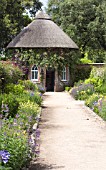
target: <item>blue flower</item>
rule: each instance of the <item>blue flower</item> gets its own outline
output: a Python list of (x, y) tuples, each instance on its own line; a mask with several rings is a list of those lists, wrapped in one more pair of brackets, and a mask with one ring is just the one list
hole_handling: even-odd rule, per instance
[(42, 93), (40, 93), (39, 96), (42, 97)]
[(34, 93), (32, 92), (31, 91), (30, 96), (34, 96)]
[(96, 106), (98, 105), (98, 102), (96, 101), (94, 101), (93, 105)]
[(10, 156), (9, 152), (5, 150), (1, 150), (0, 152), (0, 156), (4, 164), (5, 162), (5, 165), (8, 161)]
[(19, 114), (16, 114), (16, 118), (19, 118)]

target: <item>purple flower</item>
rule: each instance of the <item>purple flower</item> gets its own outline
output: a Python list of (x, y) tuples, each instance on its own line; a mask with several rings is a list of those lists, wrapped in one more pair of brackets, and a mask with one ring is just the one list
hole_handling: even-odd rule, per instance
[(32, 116), (30, 116), (28, 120), (28, 122), (31, 122), (32, 120)]
[(4, 136), (8, 135), (6, 134), (8, 133), (4, 132)]
[(23, 124), (23, 122), (20, 122), (21, 127)]
[(5, 150), (1, 150), (0, 152), (0, 156), (4, 164), (5, 162), (5, 165), (8, 161), (10, 156), (9, 152)]
[(32, 92), (31, 91), (30, 96), (34, 96), (34, 93)]
[(36, 131), (36, 137), (39, 138), (40, 136), (40, 132), (38, 128)]
[(37, 117), (35, 119), (38, 123), (40, 119), (41, 118)]
[(93, 105), (96, 106), (98, 105), (98, 102), (96, 101), (94, 101)]
[(16, 118), (19, 118), (19, 114), (16, 114)]
[(39, 149), (38, 151), (37, 149), (35, 152), (36, 155), (39, 155), (40, 153)]
[(39, 96), (42, 97), (42, 93), (40, 93)]

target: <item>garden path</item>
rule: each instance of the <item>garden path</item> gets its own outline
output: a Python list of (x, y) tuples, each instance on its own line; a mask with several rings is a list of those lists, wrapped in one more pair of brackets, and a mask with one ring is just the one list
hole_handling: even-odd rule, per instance
[(102, 119), (97, 116), (85, 106), (83, 102), (79, 101), (75, 101), (68, 93), (62, 92), (48, 92), (44, 94), (44, 98), (43, 109), (39, 128), (41, 132), (40, 139), (40, 154), (37, 161), (33, 162), (31, 170), (46, 170), (51, 169), (56, 170), (54, 169), (61, 170), (106, 170), (106, 124), (102, 120)]

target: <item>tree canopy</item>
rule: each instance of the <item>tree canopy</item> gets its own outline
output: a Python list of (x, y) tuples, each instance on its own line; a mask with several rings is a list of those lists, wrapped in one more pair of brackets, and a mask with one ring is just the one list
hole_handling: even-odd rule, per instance
[(52, 17), (55, 22), (75, 41), (80, 48), (82, 56), (83, 58), (86, 54), (87, 57), (95, 62), (102, 62), (105, 60), (106, 54), (106, 1), (104, 0), (99, 1), (97, 0), (85, 0), (87, 1), (81, 0), (49, 0), (48, 3), (48, 7), (47, 11)]
[(34, 17), (37, 11), (41, 8), (42, 4), (39, 0), (6, 0), (1, 0), (0, 3), (0, 48), (1, 50), (6, 47), (9, 42), (11, 41), (14, 36), (20, 32), (20, 30), (31, 22), (31, 17), (30, 19), (29, 14), (33, 17)]

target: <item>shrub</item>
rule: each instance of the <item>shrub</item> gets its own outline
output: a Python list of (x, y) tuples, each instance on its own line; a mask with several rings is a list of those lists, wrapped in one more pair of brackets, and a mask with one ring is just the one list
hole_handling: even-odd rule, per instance
[(99, 109), (100, 103), (98, 101), (103, 98), (103, 96), (98, 94), (94, 94), (90, 96), (85, 102), (86, 105), (91, 108), (94, 112), (99, 113), (100, 107)]
[(22, 72), (19, 68), (12, 65), (13, 64), (0, 63), (0, 86), (1, 92), (4, 92), (6, 85), (12, 83), (17, 83), (19, 79), (21, 79), (23, 74), (22, 73)]
[(85, 56), (85, 57), (80, 59), (81, 63), (85, 64), (92, 63), (92, 61), (88, 59), (89, 58)]
[(25, 102), (29, 101), (28, 100), (34, 103), (36, 103), (40, 106), (41, 106), (42, 100), (42, 99), (39, 93), (37, 92), (33, 92), (29, 91), (31, 92), (24, 91), (24, 93), (17, 96), (17, 99), (19, 103), (23, 102), (21, 103)]
[(18, 95), (23, 93), (24, 91), (24, 86), (23, 86), (19, 84), (18, 85), (14, 85), (13, 92), (14, 94)]
[[(85, 83), (82, 84), (77, 87), (73, 87), (70, 91), (70, 93), (74, 98), (82, 100), (86, 99), (88, 96), (89, 95), (90, 95), (94, 92), (94, 88), (93, 85), (89, 84), (83, 84)], [(84, 95), (86, 96), (83, 96)], [(82, 97), (82, 98), (81, 99), (81, 97)]]
[(12, 65), (9, 69), (11, 69), (12, 75), (12, 83), (16, 84), (17, 82), (18, 84), (18, 80), (23, 78), (23, 74), (24, 75), (22, 71), (16, 66), (13, 67)]
[(100, 93), (105, 95), (106, 93), (106, 84), (104, 83), (103, 85), (99, 87), (99, 86), (95, 88), (96, 92)]
[[(97, 76), (96, 78), (92, 78), (86, 79), (84, 83), (87, 84), (89, 83), (90, 84), (94, 85), (96, 88), (99, 84), (98, 85), (99, 79)], [(101, 81), (101, 83), (102, 83), (102, 82)]]
[(36, 103), (40, 106), (41, 106), (42, 100), (42, 99), (39, 93), (38, 92), (26, 91), (24, 90), (24, 86), (23, 86), (19, 84), (17, 85), (11, 84), (7, 86), (7, 90), (8, 92), (11, 91), (12, 93), (0, 95), (0, 112), (4, 114), (3, 115), (7, 116), (8, 118), (9, 116), (13, 117), (17, 114), (19, 105), (22, 103), (28, 102), (28, 100), (32, 102), (36, 105)]
[(5, 89), (5, 93), (8, 93), (6, 94), (11, 93), (12, 93), (16, 95), (18, 95), (24, 93), (25, 86), (24, 88), (24, 86), (19, 84), (16, 85), (12, 83), (11, 84), (7, 84)]
[(106, 99), (104, 99), (101, 104), (101, 108), (99, 114), (106, 122)]
[(104, 79), (104, 74), (105, 68), (103, 67), (101, 68), (93, 67), (93, 69), (92, 69), (90, 74), (90, 78), (99, 78)]
[(12, 170), (12, 168), (10, 167), (5, 167), (1, 165), (0, 166), (0, 170)]
[(78, 100), (84, 100), (88, 98), (89, 96), (89, 90), (90, 92), (89, 88), (87, 91), (77, 91), (77, 94), (75, 98)]
[(86, 66), (82, 66), (78, 65), (75, 70), (74, 81), (74, 82), (78, 82), (79, 80), (83, 80), (83, 81), (88, 78), (89, 78), (92, 67), (88, 65), (86, 68)]
[(19, 103), (17, 99), (16, 100), (16, 96), (11, 93), (9, 94), (5, 94), (1, 95), (1, 98), (0, 99), (2, 100), (2, 104), (0, 101), (1, 105), (0, 107), (1, 109), (1, 113), (6, 116), (6, 114), (9, 118), (9, 116), (14, 117), (17, 113), (19, 105)]
[(8, 120), (2, 120), (2, 124), (0, 132), (0, 150), (5, 150), (9, 152), (10, 156), (7, 162), (8, 163), (3, 164), (3, 167), (8, 168), (10, 168), (12, 170), (18, 170), (22, 168), (26, 163), (27, 165), (27, 161), (29, 161), (31, 157), (30, 153), (30, 149), (28, 145), (28, 134), (23, 130), (20, 127), (17, 123), (15, 119), (14, 118), (13, 122), (12, 122)]
[(37, 91), (38, 91), (38, 86), (29, 80), (23, 80), (25, 81), (19, 80), (19, 84), (23, 85), (24, 86), (26, 90)]
[(38, 86), (38, 91), (43, 94), (44, 92), (45, 94), (45, 89), (41, 86)]
[(71, 87), (66, 86), (65, 89), (65, 91), (69, 91)]
[(93, 104), (97, 102), (99, 98), (99, 95), (97, 94), (93, 94), (89, 97), (90, 98), (86, 100), (85, 104), (91, 108), (92, 108)]
[(19, 107), (18, 114), (17, 113), (16, 118), (18, 115), (19, 119), (20, 120), (18, 121), (23, 123), (21, 125), (24, 130), (31, 129), (33, 124), (35, 123), (37, 114), (39, 113), (39, 108), (37, 104), (30, 101), (26, 101), (28, 102), (21, 103)]
[(75, 87), (79, 86), (83, 84), (83, 80), (79, 80), (79, 81), (74, 83), (74, 87)]
[(9, 94), (11, 92), (12, 93), (14, 88), (14, 84), (12, 83), (8, 83), (10, 84), (6, 84), (4, 92), (7, 94)]
[(103, 66), (103, 68), (99, 68), (93, 67), (93, 68), (90, 75), (89, 79), (85, 80), (85, 83), (90, 83), (94, 85), (96, 86), (94, 87), (98, 87), (99, 85), (99, 87), (102, 86), (103, 83), (105, 79), (105, 70)]
[[(5, 170), (17, 170), (22, 169), (25, 165), (27, 166), (30, 161), (32, 157), (36, 155), (35, 150), (36, 145), (33, 142), (33, 146), (30, 140), (30, 133), (33, 125), (38, 119), (38, 114), (40, 110), (38, 105), (37, 104), (30, 101), (26, 101), (28, 102), (20, 103), (20, 104), (18, 111), (14, 118), (9, 117), (8, 119), (2, 119), (0, 126), (0, 149), (1, 151), (6, 150), (10, 155), (10, 156), (6, 164), (1, 163), (3, 164), (0, 167), (1, 168)], [(34, 154), (33, 152), (34, 150)]]
[(106, 120), (106, 98), (102, 95), (97, 94), (93, 94), (87, 101), (86, 99), (86, 105), (90, 107), (91, 109), (105, 120)]

